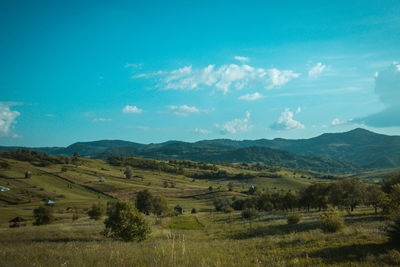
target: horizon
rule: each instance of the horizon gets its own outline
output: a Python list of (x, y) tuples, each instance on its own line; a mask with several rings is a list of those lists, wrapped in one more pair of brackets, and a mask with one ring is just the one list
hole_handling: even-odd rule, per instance
[(67, 3), (43, 1), (2, 1), (0, 5), (0, 33), (4, 47), (0, 52), (0, 146), (47, 147), (63, 147), (88, 140), (123, 140), (146, 144), (174, 140), (188, 142), (217, 139), (248, 140), (281, 138), (290, 139), (303, 139), (315, 137), (325, 133), (344, 132), (359, 128), (386, 135), (400, 135), (400, 52), (398, 48), (400, 24), (400, 1), (337, 1), (333, 3), (306, 2), (274, 3), (255, 1), (250, 4), (205, 1), (201, 3), (159, 2), (149, 3), (117, 1), (112, 4), (103, 2)]
[(169, 142), (195, 143), (203, 141), (224, 140), (228, 140), (240, 142), (245, 141), (269, 140), (283, 139), (288, 140), (299, 140), (317, 138), (325, 134), (338, 134), (352, 132), (356, 130), (364, 130), (376, 134), (380, 135), (384, 135), (393, 137), (396, 136), (400, 136), (400, 135), (387, 135), (382, 133), (371, 131), (367, 129), (359, 127), (357, 127), (347, 131), (335, 132), (327, 132), (316, 135), (309, 138), (298, 138), (290, 139), (278, 137), (270, 139), (266, 138), (250, 139), (244, 139), (224, 138), (206, 139), (202, 139), (194, 141), (174, 140), (175, 139), (166, 140), (159, 142), (155, 142), (145, 143), (137, 142), (133, 140), (113, 139), (107, 139), (89, 140), (79, 141), (63, 146), (52, 145), (48, 146), (38, 146), (34, 147), (26, 146), (4, 146), (0, 145), (0, 147), (18, 147), (31, 149), (48, 147), (49, 148), (64, 148), (68, 147), (77, 143), (88, 143), (106, 141), (119, 141), (128, 142), (146, 145), (157, 144), (161, 144)]

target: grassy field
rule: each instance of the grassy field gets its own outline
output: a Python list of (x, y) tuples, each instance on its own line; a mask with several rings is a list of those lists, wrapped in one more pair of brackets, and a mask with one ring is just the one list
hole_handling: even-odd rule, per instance
[[(302, 219), (298, 225), (288, 225), (286, 221), (287, 214), (282, 212), (263, 212), (251, 221), (242, 219), (240, 212), (224, 213), (213, 211), (212, 202), (217, 197), (244, 197), (243, 192), (251, 185), (270, 190), (298, 190), (305, 186), (323, 180), (320, 175), (303, 171), (280, 168), (270, 177), (265, 171), (245, 170), (236, 165), (216, 166), (232, 174), (249, 173), (256, 175), (251, 179), (194, 179), (183, 175), (136, 168), (132, 179), (124, 179), (123, 168), (112, 166), (101, 160), (82, 159), (80, 166), (55, 164), (45, 167), (39, 167), (26, 162), (6, 159), (11, 168), (0, 170), (0, 185), (10, 187), (10, 191), (0, 193), (0, 266), (276, 266), (386, 266), (400, 265), (400, 253), (387, 242), (386, 229), (389, 220), (366, 207), (359, 208), (351, 214), (343, 213), (346, 226), (342, 232), (326, 234), (319, 229), (319, 212), (300, 212)], [(133, 200), (137, 192), (146, 188), (156, 195), (164, 195), (168, 200), (170, 207), (180, 204), (185, 210), (185, 214), (180, 216), (159, 218), (152, 216), (145, 216), (152, 228), (151, 238), (141, 243), (123, 242), (107, 239), (100, 233), (104, 228), (103, 219), (99, 221), (90, 220), (86, 214), (87, 209), (94, 203), (105, 203), (115, 198)], [(53, 224), (42, 226), (32, 226), (33, 210), (47, 199), (55, 200), (54, 212), (56, 219)], [(19, 215), (30, 220), (27, 227), (8, 228), (8, 220)], [(79, 215), (79, 220), (72, 221), (72, 214), (66, 211), (66, 207), (73, 207)], [(27, 170), (32, 171), (32, 177), (27, 179), (23, 176)], [(198, 213), (190, 214), (191, 208), (196, 208)], [(227, 190), (230, 182), (233, 186), (233, 191)], [(99, 181), (98, 177), (105, 177), (104, 183)], [(60, 170), (64, 166), (68, 167), (66, 171)]]

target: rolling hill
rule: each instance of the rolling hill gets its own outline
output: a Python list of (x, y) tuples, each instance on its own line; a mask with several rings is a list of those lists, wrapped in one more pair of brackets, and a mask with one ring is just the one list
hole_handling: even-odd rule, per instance
[[(395, 168), (400, 166), (400, 136), (390, 136), (376, 133), (360, 128), (342, 133), (326, 133), (313, 138), (295, 140), (278, 138), (271, 140), (265, 139), (240, 141), (227, 139), (204, 140), (192, 143), (177, 141), (171, 141), (155, 144), (142, 144), (119, 140), (105, 140), (90, 142), (78, 142), (64, 148), (60, 147), (27, 148), (31, 150), (36, 150), (53, 155), (71, 155), (76, 152), (85, 157), (96, 158), (106, 158), (112, 156), (137, 156), (158, 159), (183, 159), (208, 162), (259, 162), (270, 165), (278, 165), (286, 167), (306, 169), (330, 173), (351, 172), (361, 168), (373, 169), (386, 168)], [(21, 147), (0, 147), (2, 151), (21, 149)]]

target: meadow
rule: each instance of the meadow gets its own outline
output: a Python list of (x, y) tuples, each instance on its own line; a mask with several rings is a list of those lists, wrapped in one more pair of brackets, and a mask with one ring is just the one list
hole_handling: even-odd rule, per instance
[[(235, 179), (227, 178), (195, 179), (183, 174), (203, 171), (195, 166), (184, 168), (184, 173), (180, 174), (136, 167), (133, 178), (125, 179), (123, 167), (113, 166), (102, 160), (80, 159), (80, 164), (51, 164), (47, 166), (8, 158), (1, 158), (10, 165), (0, 171), (0, 185), (10, 187), (10, 191), (0, 192), (0, 266), (378, 266), (400, 265), (400, 252), (388, 242), (386, 230), (390, 219), (374, 211), (372, 207), (360, 206), (353, 212), (341, 211), (346, 227), (338, 233), (325, 233), (320, 229), (319, 210), (298, 211), (301, 217), (300, 223), (293, 225), (287, 225), (287, 213), (282, 211), (260, 212), (251, 220), (243, 219), (239, 210), (230, 213), (216, 212), (212, 201), (217, 198), (246, 198), (245, 192), (252, 184), (262, 189), (279, 191), (298, 190), (314, 183), (326, 181), (323, 175), (311, 172), (281, 168), (258, 170), (233, 164), (213, 166), (224, 171), (231, 177), (239, 173), (252, 174), (251, 178)], [(145, 216), (153, 231), (150, 238), (141, 243), (116, 241), (105, 237), (100, 233), (104, 228), (104, 216), (100, 221), (90, 220), (86, 213), (92, 203), (106, 203), (117, 198), (133, 201), (137, 192), (147, 188), (152, 194), (166, 197), (171, 208), (178, 204), (185, 209), (184, 215), (163, 217), (152, 215)], [(50, 225), (33, 226), (33, 209), (43, 204), (46, 199), (54, 200), (55, 221)], [(29, 220), (26, 227), (8, 228), (8, 220), (19, 215)], [(73, 213), (67, 212), (66, 207), (72, 207), (79, 219), (73, 220)], [(27, 169), (32, 172), (32, 178), (23, 178)], [(197, 213), (191, 214), (191, 208), (196, 208)], [(104, 183), (99, 181), (99, 177), (105, 177)]]

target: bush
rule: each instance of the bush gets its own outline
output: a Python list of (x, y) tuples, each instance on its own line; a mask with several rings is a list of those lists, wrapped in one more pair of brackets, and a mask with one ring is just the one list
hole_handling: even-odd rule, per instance
[(108, 203), (107, 212), (108, 217), (105, 221), (105, 229), (103, 233), (105, 236), (126, 241), (137, 241), (139, 242), (147, 239), (151, 232), (151, 230), (147, 222), (144, 217), (132, 204), (127, 201), (116, 201), (118, 202)]
[(133, 171), (131, 167), (129, 166), (127, 166), (124, 173), (126, 178), (127, 179), (128, 179), (132, 178), (133, 174)]
[(50, 207), (46, 206), (41, 206), (33, 210), (35, 221), (34, 225), (40, 225), (49, 224), (54, 221), (53, 211)]
[(321, 214), (320, 215), (320, 222), (321, 228), (324, 232), (328, 232), (332, 233), (337, 232), (343, 229), (344, 227), (344, 221), (336, 209), (331, 209)]
[(251, 219), (256, 216), (257, 216), (257, 212), (256, 209), (252, 208), (248, 208), (250, 209), (245, 209), (242, 213), (242, 218), (247, 219)]
[(231, 206), (227, 206), (226, 208), (225, 206), (224, 212), (226, 213), (230, 213), (234, 212), (234, 210)]
[(91, 209), (87, 213), (90, 218), (90, 219), (99, 220), (103, 214), (104, 212), (103, 206), (99, 203), (100, 204), (93, 204)]
[(287, 223), (291, 225), (299, 223), (301, 219), (301, 216), (297, 213), (290, 213), (289, 215), (288, 213), (287, 219)]
[(387, 233), (391, 242), (397, 245), (400, 245), (400, 217), (399, 215), (388, 228)]
[(192, 208), (191, 213), (193, 214), (197, 213), (197, 212), (196, 208)]
[(229, 199), (223, 198), (219, 198), (221, 199), (215, 199), (213, 203), (216, 210), (217, 211), (224, 211), (228, 208), (231, 208), (231, 204)]

